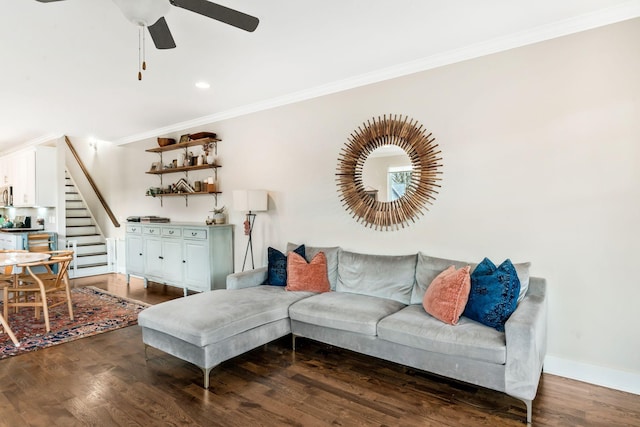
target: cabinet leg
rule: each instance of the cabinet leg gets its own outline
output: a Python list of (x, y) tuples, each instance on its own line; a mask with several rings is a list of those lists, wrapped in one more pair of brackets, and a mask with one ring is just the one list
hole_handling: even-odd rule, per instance
[(187, 296), (188, 292), (187, 288), (185, 288), (187, 287), (183, 288), (183, 293), (185, 298)]
[(148, 281), (146, 277), (144, 279), (144, 287), (145, 289), (148, 288)]

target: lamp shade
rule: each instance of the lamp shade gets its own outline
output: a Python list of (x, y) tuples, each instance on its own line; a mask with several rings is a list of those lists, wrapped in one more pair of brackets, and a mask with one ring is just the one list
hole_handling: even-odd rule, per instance
[(267, 190), (233, 190), (233, 205), (235, 210), (240, 211), (267, 211), (268, 205)]

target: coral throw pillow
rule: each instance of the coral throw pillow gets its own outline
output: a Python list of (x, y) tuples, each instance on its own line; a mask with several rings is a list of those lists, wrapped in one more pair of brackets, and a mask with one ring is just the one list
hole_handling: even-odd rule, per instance
[(452, 325), (456, 325), (460, 317), (466, 306), (470, 290), (470, 265), (457, 270), (452, 265), (435, 277), (426, 290), (423, 300), (423, 306), (426, 312), (445, 323)]
[(464, 316), (502, 332), (505, 330), (505, 323), (515, 310), (520, 290), (520, 282), (515, 267), (508, 258), (497, 268), (488, 258), (484, 258), (471, 275), (471, 289), (467, 305), (463, 313)]
[(324, 252), (318, 252), (308, 264), (305, 258), (292, 251), (287, 258), (287, 279), (286, 290), (291, 291), (330, 292), (330, 284), (328, 279), (327, 264), (327, 260)]

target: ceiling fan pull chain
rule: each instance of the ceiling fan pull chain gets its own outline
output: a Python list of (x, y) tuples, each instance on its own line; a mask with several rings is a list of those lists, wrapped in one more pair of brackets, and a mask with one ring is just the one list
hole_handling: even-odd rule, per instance
[(142, 60), (141, 47), (142, 43), (141, 43), (143, 27), (140, 26), (138, 27), (139, 31), (138, 37), (139, 47), (139, 55), (138, 61), (139, 65), (138, 78), (139, 81), (142, 80), (141, 64)]
[(145, 30), (146, 26), (142, 26), (141, 28), (142, 36), (142, 70), (146, 70), (146, 34)]

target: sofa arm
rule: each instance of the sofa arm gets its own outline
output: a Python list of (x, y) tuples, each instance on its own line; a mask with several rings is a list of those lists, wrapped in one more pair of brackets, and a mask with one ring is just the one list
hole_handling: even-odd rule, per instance
[(227, 289), (239, 289), (257, 286), (263, 283), (267, 278), (267, 267), (262, 267), (255, 269), (237, 273), (231, 274), (227, 276), (226, 285)]
[(530, 282), (530, 288), (525, 298), (519, 303), (517, 308), (505, 324), (506, 351), (505, 390), (507, 394), (525, 400), (533, 400), (536, 394), (546, 352), (547, 340), (547, 312), (546, 279), (531, 277)]

